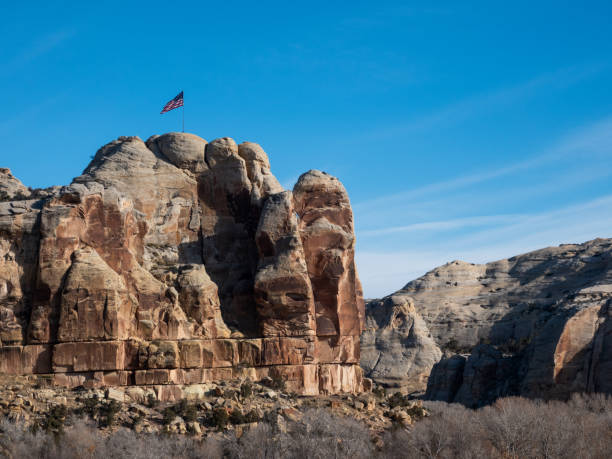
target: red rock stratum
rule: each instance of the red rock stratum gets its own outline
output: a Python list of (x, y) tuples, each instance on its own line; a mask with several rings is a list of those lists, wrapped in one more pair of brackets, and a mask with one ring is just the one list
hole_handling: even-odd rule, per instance
[(289, 390), (304, 394), (355, 392), (362, 390), (359, 336), (364, 325), (364, 303), (354, 261), (353, 215), (345, 188), (336, 178), (315, 170), (302, 175), (292, 191), (284, 191), (270, 171), (268, 157), (259, 145), (248, 142), (238, 145), (228, 137), (208, 142), (192, 134), (170, 133), (143, 141), (137, 137), (121, 137), (101, 148), (85, 171), (70, 186), (31, 191), (4, 169), (0, 170), (0, 335), (0, 371), (12, 374), (50, 374), (56, 384), (71, 387), (153, 385), (162, 399), (178, 398), (182, 386), (240, 377), (284, 379)]

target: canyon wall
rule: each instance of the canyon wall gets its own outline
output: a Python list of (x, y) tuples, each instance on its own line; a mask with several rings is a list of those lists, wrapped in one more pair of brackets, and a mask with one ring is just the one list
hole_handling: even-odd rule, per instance
[(384, 299), (369, 301), (367, 305), (366, 329), (362, 337), (362, 366), (367, 376), (392, 390), (422, 393), (429, 399), (463, 403), (468, 406), (479, 406), (490, 403), (500, 396), (519, 395), (530, 397), (566, 399), (574, 392), (595, 392), (612, 393), (612, 239), (597, 239), (583, 244), (565, 244), (482, 265), (454, 261), (431, 271)]
[(363, 390), (359, 337), (365, 321), (364, 304), (354, 261), (353, 215), (346, 190), (336, 178), (313, 169), (300, 177), (292, 192), (283, 190), (271, 171), (267, 155), (259, 145), (247, 142), (238, 145), (229, 137), (208, 142), (193, 134), (171, 133), (142, 140), (137, 137), (122, 137), (102, 147), (82, 174), (68, 186), (29, 190), (6, 169), (0, 169), (0, 372), (47, 375), (57, 384), (69, 387), (148, 385), (156, 388), (161, 399), (178, 398), (183, 386), (235, 378), (283, 380), (288, 390), (303, 394), (355, 392)]

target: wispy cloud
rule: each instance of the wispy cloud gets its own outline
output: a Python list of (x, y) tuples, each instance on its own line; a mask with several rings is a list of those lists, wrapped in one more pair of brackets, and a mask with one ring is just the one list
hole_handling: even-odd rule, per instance
[(37, 103), (26, 107), (22, 110), (14, 114), (10, 113), (10, 118), (0, 120), (0, 135), (8, 135), (15, 127), (30, 121), (41, 113), (42, 111), (47, 109), (65, 97), (68, 91), (62, 91), (62, 92), (48, 97)]
[(506, 225), (484, 231), (478, 231), (466, 236), (458, 237), (454, 243), (464, 247), (476, 247), (480, 245), (487, 245), (494, 246), (503, 244), (507, 241), (512, 241), (524, 247), (532, 247), (545, 241), (551, 241), (545, 244), (560, 243), (567, 241), (579, 240), (597, 237), (612, 237), (612, 195), (606, 195), (592, 200), (545, 212), (527, 215)]
[(70, 39), (76, 34), (76, 30), (70, 29), (62, 29), (39, 38), (32, 42), (27, 46), (19, 51), (17, 55), (15, 56), (2, 66), (2, 71), (0, 71), (0, 75), (4, 76), (8, 74), (12, 74), (39, 57), (46, 54)]
[(423, 231), (444, 231), (474, 226), (493, 225), (514, 222), (517, 218), (521, 218), (521, 215), (494, 215), (492, 216), (481, 216), (461, 218), (446, 220), (425, 222), (408, 225), (362, 231), (358, 233), (358, 236), (379, 236), (397, 233), (403, 233)]
[(398, 250), (379, 251), (365, 250), (357, 250), (357, 266), (367, 297), (381, 297), (399, 289), (409, 281), (440, 265), (456, 259), (474, 263), (484, 263), (516, 255), (548, 246), (566, 243), (578, 243), (599, 237), (612, 237), (612, 195), (610, 195), (552, 211), (521, 217), (512, 223), (490, 230), (476, 232), (465, 236), (448, 238), (444, 241), (428, 247), (409, 247)]
[(610, 155), (612, 148), (612, 116), (598, 121), (571, 134), (562, 139), (556, 146), (556, 151), (565, 154), (572, 154), (581, 155), (586, 153), (591, 154), (601, 154)]
[(383, 204), (388, 205), (390, 201), (399, 200), (404, 201), (455, 190), (470, 186), (546, 165), (558, 161), (562, 158), (573, 155), (592, 155), (609, 154), (612, 150), (612, 117), (606, 118), (588, 126), (582, 128), (558, 141), (554, 146), (542, 153), (521, 161), (501, 167), (479, 171), (463, 176), (417, 188), (356, 203), (354, 207), (358, 209), (369, 207), (377, 207)]
[(415, 131), (430, 129), (443, 124), (447, 126), (451, 124), (457, 124), (472, 116), (484, 114), (493, 109), (499, 109), (534, 96), (544, 90), (559, 90), (569, 87), (597, 74), (609, 66), (607, 62), (598, 62), (589, 64), (573, 66), (542, 74), (524, 82), (480, 93), (447, 105), (429, 113), (420, 114), (414, 119), (368, 132), (367, 137), (375, 138), (386, 137), (393, 137)]
[[(612, 237), (612, 190), (607, 181), (612, 175), (612, 116), (569, 133), (543, 152), (521, 161), (399, 193), (355, 204), (358, 243), (357, 260), (366, 295), (372, 297), (388, 294), (435, 267), (455, 259), (478, 263), (488, 262), (548, 246), (562, 243), (581, 242), (598, 237)], [(511, 202), (516, 208), (547, 193), (558, 195), (556, 200), (542, 200), (544, 207), (538, 211), (502, 214), (475, 213), (487, 209), (505, 209)], [(495, 182), (491, 187), (477, 188), (483, 182)], [(510, 177), (502, 187), (498, 185), (501, 177)], [(566, 203), (562, 205), (561, 197), (567, 197)], [(410, 222), (405, 225), (399, 224), (402, 220)]]

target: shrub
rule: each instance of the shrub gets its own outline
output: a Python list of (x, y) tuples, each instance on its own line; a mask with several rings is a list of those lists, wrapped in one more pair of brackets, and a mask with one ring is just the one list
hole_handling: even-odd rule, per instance
[(131, 428), (134, 429), (144, 420), (144, 416), (140, 415), (142, 414), (137, 414), (133, 419)]
[[(612, 399), (597, 394), (592, 396), (577, 395), (568, 403), (553, 401), (547, 402), (516, 397), (499, 399), (494, 405), (475, 410), (468, 409), (460, 405), (441, 402), (424, 402), (425, 407), (431, 415), (415, 424), (404, 445), (414, 457), (436, 457), (551, 458), (591, 458), (606, 457), (612, 445), (612, 437), (609, 433), (612, 428)], [(391, 437), (389, 448), (400, 450), (402, 445), (394, 445)]]
[(229, 415), (226, 409), (221, 407), (218, 407), (213, 410), (210, 416), (208, 424), (213, 427), (215, 427), (219, 430), (222, 430), (226, 428), (230, 420)]
[(100, 400), (95, 396), (83, 399), (78, 399), (78, 401), (82, 403), (80, 407), (75, 410), (75, 414), (80, 415), (84, 414), (92, 418), (98, 413), (98, 405)]
[(244, 424), (246, 423), (244, 414), (239, 410), (234, 410), (230, 413), (229, 417), (229, 421), (230, 423), (235, 425), (240, 424)]
[(372, 391), (373, 394), (379, 398), (384, 398), (386, 394), (384, 388), (381, 386), (376, 386)]
[(15, 458), (26, 458), (30, 457), (35, 458), (42, 458), (54, 451), (56, 443), (54, 436), (41, 430), (28, 429), (22, 424), (10, 422), (7, 418), (0, 419), (0, 457)]
[(392, 411), (389, 411), (384, 414), (391, 420), (392, 424), (392, 429), (395, 430), (404, 427), (406, 427), (406, 421), (404, 417), (400, 415), (400, 413)]
[(121, 458), (140, 459), (203, 459), (224, 457), (221, 442), (211, 437), (199, 442), (183, 436), (164, 436), (144, 434), (137, 434), (131, 430), (120, 428), (113, 432), (101, 434), (95, 424), (84, 420), (75, 421), (66, 426), (65, 432), (60, 441), (55, 441), (54, 436), (43, 432), (33, 433), (21, 424), (0, 420), (0, 457), (55, 459), (117, 459)]
[(251, 458), (255, 459), (288, 457), (286, 454), (287, 445), (284, 437), (275, 435), (274, 430), (270, 424), (262, 423), (256, 427), (245, 432), (239, 440), (234, 437), (227, 438), (222, 446), (226, 457), (233, 459)]
[(271, 375), (271, 380), (270, 387), (275, 390), (281, 391), (281, 392), (286, 390), (286, 381), (283, 377), (282, 375), (275, 373)]
[(365, 425), (351, 418), (335, 416), (328, 410), (314, 409), (304, 413), (301, 422), (295, 423), (289, 431), (290, 441), (286, 441), (288, 450), (287, 457), (317, 457), (321, 458), (334, 457), (343, 457), (356, 459), (373, 457), (373, 446), (370, 440), (370, 433)]
[(396, 392), (390, 397), (389, 398), (387, 402), (391, 408), (400, 407), (405, 407), (409, 405), (410, 404), (410, 400), (409, 396), (401, 394), (400, 392)]
[(184, 398), (175, 406), (173, 410), (177, 415), (181, 417), (187, 422), (192, 422), (196, 420), (198, 412), (196, 406), (188, 403)]
[(183, 419), (187, 422), (193, 422), (197, 420), (197, 415), (198, 413), (196, 407), (192, 405), (190, 405), (182, 414)]
[(406, 411), (409, 416), (414, 420), (419, 420), (426, 416), (426, 412), (422, 405), (415, 403), (413, 405), (409, 407)]
[(368, 429), (362, 424), (352, 419), (334, 416), (327, 410), (309, 410), (304, 415), (301, 422), (291, 423), (286, 432), (279, 431), (267, 423), (261, 423), (256, 427), (245, 432), (240, 439), (230, 437), (224, 444), (225, 455), (230, 458), (349, 458), (356, 459), (373, 457), (374, 453)]
[[(180, 436), (167, 436), (140, 434), (121, 428), (100, 433), (96, 424), (87, 420), (65, 420), (66, 410), (60, 405), (51, 409), (45, 418), (47, 428), (32, 432), (25, 425), (0, 418), (0, 457), (60, 459), (108, 459), (128, 457), (138, 459), (219, 458), (346, 458), (357, 459), (369, 457), (392, 458), (554, 458), (567, 459), (576, 457), (591, 459), (608, 457), (612, 447), (612, 398), (597, 394), (593, 395), (576, 395), (568, 402), (530, 400), (518, 397), (500, 399), (494, 405), (475, 410), (460, 405), (441, 402), (422, 402), (429, 415), (411, 425), (410, 431), (402, 428), (384, 433), (379, 452), (373, 447), (367, 427), (354, 419), (336, 416), (326, 409), (313, 409), (305, 412), (300, 422), (288, 422), (286, 431), (271, 423), (262, 422), (247, 431), (238, 439), (231, 431), (212, 435), (203, 440)], [(221, 429), (227, 425), (229, 415), (223, 407), (210, 412), (207, 421)], [(239, 418), (246, 420), (250, 417), (248, 413)], [(62, 429), (61, 438), (56, 432)]]
[(461, 353), (462, 350), (458, 343), (456, 339), (452, 338), (448, 341), (448, 342), (443, 345), (443, 349), (456, 354)]
[(158, 405), (159, 401), (157, 399), (153, 394), (150, 393), (147, 395), (146, 404), (149, 408), (154, 408)]
[(111, 427), (115, 425), (117, 412), (118, 414), (121, 408), (121, 404), (113, 399), (109, 401), (99, 405), (100, 423), (101, 427)]
[(48, 433), (52, 433), (57, 436), (63, 434), (64, 430), (64, 425), (66, 418), (67, 414), (67, 410), (65, 405), (57, 405), (52, 407), (46, 415), (43, 421), (41, 426), (44, 431)]
[(177, 415), (173, 407), (166, 407), (162, 412), (162, 425), (167, 426), (172, 423), (177, 416)]
[(234, 425), (241, 424), (251, 423), (260, 421), (260, 418), (255, 410), (252, 410), (244, 414), (239, 410), (233, 410), (229, 418), (229, 422)]
[(242, 383), (240, 387), (240, 394), (243, 399), (251, 397), (251, 396), (253, 392), (253, 385), (251, 381), (247, 379), (247, 380)]

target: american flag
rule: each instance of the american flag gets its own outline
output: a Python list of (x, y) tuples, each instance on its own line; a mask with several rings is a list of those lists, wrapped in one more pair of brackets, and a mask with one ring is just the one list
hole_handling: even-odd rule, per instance
[(160, 113), (161, 114), (182, 106), (183, 106), (183, 91), (181, 91), (176, 97), (171, 100), (165, 105)]

